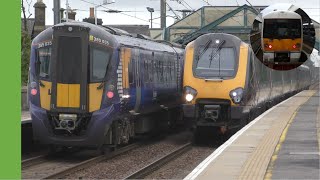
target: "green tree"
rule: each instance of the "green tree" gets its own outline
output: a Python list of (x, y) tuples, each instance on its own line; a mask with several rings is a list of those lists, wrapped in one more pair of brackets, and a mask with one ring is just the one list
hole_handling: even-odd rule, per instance
[(29, 66), (30, 54), (31, 42), (31, 38), (26, 31), (22, 31), (21, 36), (22, 36), (21, 39), (21, 83), (22, 85), (26, 85), (28, 80), (28, 74)]
[(24, 5), (24, 1), (22, 0), (21, 3), (21, 9), (23, 13), (24, 18), (23, 19), (23, 27), (21, 33), (21, 85), (26, 85), (28, 80), (29, 61), (30, 55), (31, 42), (31, 38), (29, 34), (28, 33), (27, 21), (25, 9)]

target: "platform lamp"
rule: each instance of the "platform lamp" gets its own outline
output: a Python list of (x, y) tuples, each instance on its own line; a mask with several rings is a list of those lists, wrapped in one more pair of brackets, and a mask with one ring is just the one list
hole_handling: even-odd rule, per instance
[(151, 22), (151, 30), (152, 28), (152, 23), (153, 25), (152, 20), (153, 22), (152, 13), (154, 12), (154, 8), (146, 7), (148, 11), (149, 11), (151, 15), (151, 20), (150, 18)]
[(102, 6), (105, 5), (115, 3), (115, 0), (103, 0), (103, 3), (99, 5), (96, 5), (94, 8), (95, 12), (94, 17), (95, 15), (95, 25), (97, 25), (97, 8)]

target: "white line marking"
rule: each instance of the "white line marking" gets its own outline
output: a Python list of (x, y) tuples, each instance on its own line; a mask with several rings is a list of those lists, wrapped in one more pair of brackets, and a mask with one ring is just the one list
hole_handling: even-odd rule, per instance
[(320, 155), (320, 152), (291, 152), (288, 154), (293, 155)]
[(212, 162), (228, 147), (239, 137), (248, 129), (257, 122), (261, 119), (267, 114), (274, 109), (301, 93), (303, 92), (303, 91), (293, 96), (278, 104), (266, 111), (248, 124), (240, 130), (229, 139), (222, 145), (217, 149), (209, 156), (204, 160), (189, 174), (183, 179), (186, 180), (194, 180), (201, 172), (205, 170), (208, 165)]
[(25, 119), (21, 119), (21, 121), (31, 121), (31, 118), (23, 118)]

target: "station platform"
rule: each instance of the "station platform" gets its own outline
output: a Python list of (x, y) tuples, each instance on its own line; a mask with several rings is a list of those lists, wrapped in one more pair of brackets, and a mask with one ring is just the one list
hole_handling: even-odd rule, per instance
[(246, 180), (269, 179), (320, 179), (319, 139), (320, 111), (319, 105), (320, 97), (319, 90), (305, 90), (291, 97), (268, 110), (240, 130), (196, 167), (185, 179), (241, 179)]
[(21, 122), (22, 124), (27, 123), (31, 123), (31, 119), (30, 112), (28, 111), (21, 111)]

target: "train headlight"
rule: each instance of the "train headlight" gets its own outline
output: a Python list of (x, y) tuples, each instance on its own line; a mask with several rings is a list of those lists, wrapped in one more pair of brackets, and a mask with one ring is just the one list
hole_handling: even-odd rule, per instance
[(299, 48), (302, 46), (300, 45), (302, 44), (299, 43), (295, 44), (292, 46), (294, 49)]
[(112, 99), (114, 97), (114, 93), (112, 91), (108, 91), (107, 94), (106, 94), (109, 99)]
[(195, 97), (197, 95), (197, 91), (194, 89), (188, 86), (187, 85), (184, 89), (185, 98), (187, 102), (191, 102)]
[(31, 94), (35, 96), (37, 93), (37, 89), (31, 89)]
[(229, 92), (231, 93), (229, 94), (232, 100), (235, 104), (239, 104), (241, 101), (243, 97), (243, 88), (240, 87), (235, 89)]
[(265, 47), (271, 49), (272, 49), (273, 46), (270, 44), (264, 44)]
[(186, 94), (186, 98), (185, 96), (186, 100), (186, 101), (191, 102), (193, 100), (194, 96), (191, 94)]

